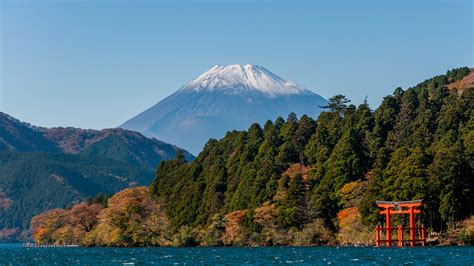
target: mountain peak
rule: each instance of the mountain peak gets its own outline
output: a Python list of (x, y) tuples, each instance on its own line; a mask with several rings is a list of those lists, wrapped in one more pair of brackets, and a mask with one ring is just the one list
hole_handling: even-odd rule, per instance
[(256, 122), (262, 124), (270, 119), (275, 120), (278, 116), (285, 117), (292, 112), (298, 115), (306, 114), (315, 117), (322, 111), (318, 106), (326, 105), (327, 101), (316, 93), (305, 89), (272, 73), (268, 70), (261, 66), (246, 64), (248, 65), (217, 65), (211, 68), (172, 94), (150, 108), (121, 125), (122, 128), (141, 132), (146, 135), (155, 137), (171, 143), (176, 143), (196, 154), (200, 152), (209, 138), (221, 138), (229, 131), (247, 129), (249, 125)]
[(289, 80), (286, 80), (274, 74), (265, 68), (260, 66), (248, 64), (242, 65), (235, 64), (225, 66), (217, 65), (208, 70), (189, 83), (182, 87), (183, 90), (188, 90), (201, 91), (206, 90), (210, 91), (217, 90), (224, 90), (234, 92), (255, 90), (273, 97), (279, 95), (301, 94), (308, 91)]

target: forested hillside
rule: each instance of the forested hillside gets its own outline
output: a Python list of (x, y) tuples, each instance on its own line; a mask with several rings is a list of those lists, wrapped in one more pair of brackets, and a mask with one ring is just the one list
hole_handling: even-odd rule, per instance
[[(46, 128), (36, 127), (0, 112), (0, 241), (19, 240), (20, 234), (29, 227), (30, 220), (35, 215), (41, 212), (52, 208), (65, 207), (74, 203), (80, 202), (99, 193), (110, 194), (131, 186), (144, 185), (149, 185), (154, 178), (154, 171), (160, 161), (174, 158), (177, 152), (181, 149), (173, 145), (156, 140), (147, 138), (137, 132), (120, 129), (90, 130), (74, 128)], [(189, 152), (183, 151), (188, 160), (194, 158)]]
[[(307, 116), (297, 117), (291, 113), (286, 120), (279, 118), (273, 122), (269, 121), (262, 127), (257, 124), (251, 125), (248, 131), (231, 131), (221, 140), (210, 140), (201, 154), (190, 164), (181, 159), (161, 163), (157, 171), (157, 177), (151, 187), (152, 193), (163, 198), (173, 227), (196, 226), (212, 223), (212, 218), (217, 213), (225, 214), (241, 210), (248, 212), (245, 228), (250, 236), (254, 233), (262, 233), (265, 227), (255, 217), (263, 206), (272, 206), (275, 210), (276, 227), (285, 230), (292, 228), (301, 229), (316, 219), (322, 219), (325, 225), (334, 230), (339, 227), (338, 213), (349, 208), (355, 208), (360, 212), (363, 224), (374, 225), (379, 216), (374, 205), (375, 200), (401, 200), (424, 199), (426, 204), (424, 218), (427, 225), (435, 231), (473, 214), (474, 164), (474, 90), (465, 88), (460, 96), (454, 87), (448, 90), (448, 84), (459, 81), (469, 73), (469, 68), (460, 68), (425, 81), (405, 91), (398, 87), (392, 95), (385, 97), (379, 107), (372, 112), (367, 104), (352, 106), (344, 96), (334, 96), (323, 113), (316, 120)], [(296, 164), (303, 165), (305, 170), (290, 176), (287, 172)], [(357, 188), (365, 191), (355, 200), (350, 198)]]
[[(45, 210), (53, 208), (70, 206), (74, 203), (83, 201), (100, 193), (111, 194), (127, 187), (148, 183), (152, 175), (149, 171), (118, 161), (103, 157), (97, 157), (39, 152), (26, 152), (22, 153), (0, 152), (0, 225), (3, 230), (8, 230), (16, 233), (6, 237), (17, 237), (24, 228), (28, 228), (31, 217)], [(2, 200), (10, 203), (2, 206)]]
[[(425, 81), (409, 89), (397, 88), (392, 95), (386, 96), (379, 107), (373, 112), (366, 103), (354, 107), (343, 95), (334, 96), (318, 118), (290, 114), (286, 120), (281, 118), (267, 122), (262, 126), (253, 123), (247, 131), (232, 131), (220, 140), (211, 139), (196, 159), (189, 163), (180, 154), (176, 159), (160, 163), (149, 191), (166, 211), (166, 229), (162, 228), (160, 232), (135, 230), (135, 223), (123, 223), (123, 216), (112, 216), (102, 212), (97, 216), (114, 224), (113, 232), (128, 240), (125, 245), (173, 244), (178, 245), (298, 245), (364, 243), (372, 242), (373, 226), (379, 222), (375, 200), (402, 200), (425, 199), (423, 220), (429, 231), (441, 231), (472, 215), (474, 204), (474, 90), (465, 79), (471, 78), (474, 73), (467, 68), (459, 68)], [(35, 224), (35, 228), (47, 228), (50, 233), (35, 239), (40, 242), (60, 242), (65, 240), (54, 235), (58, 220), (45, 220)], [(90, 235), (107, 234), (108, 229), (91, 226)], [(171, 235), (160, 243), (148, 241), (146, 237)], [(93, 240), (82, 244), (116, 245)], [(123, 205), (134, 205), (128, 199)], [(468, 84), (458, 88), (452, 84)], [(143, 212), (142, 217), (150, 217)]]

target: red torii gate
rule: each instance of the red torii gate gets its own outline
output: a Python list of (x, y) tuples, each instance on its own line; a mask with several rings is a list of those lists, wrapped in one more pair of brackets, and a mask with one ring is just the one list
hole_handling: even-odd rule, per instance
[[(380, 214), (384, 214), (386, 218), (386, 227), (384, 228), (379, 225), (376, 226), (376, 246), (381, 246), (383, 242), (388, 246), (392, 246), (395, 241), (399, 247), (403, 247), (405, 245), (404, 234), (404, 230), (410, 230), (410, 238), (408, 241), (410, 246), (414, 246), (418, 243), (422, 243), (420, 244), (424, 247), (426, 242), (425, 237), (425, 229), (423, 224), (419, 227), (415, 227), (415, 214), (421, 214), (421, 210), (415, 208), (423, 206), (422, 200), (415, 200), (411, 201), (402, 201), (398, 202), (382, 201), (376, 201), (377, 207), (384, 209), (380, 211)], [(406, 227), (404, 228), (399, 224), (396, 229), (391, 227), (391, 214), (409, 214), (410, 227)], [(392, 239), (392, 233), (395, 229), (398, 231), (398, 239)], [(381, 239), (381, 231), (385, 231), (386, 239)], [(417, 231), (421, 235), (421, 239), (416, 239)]]

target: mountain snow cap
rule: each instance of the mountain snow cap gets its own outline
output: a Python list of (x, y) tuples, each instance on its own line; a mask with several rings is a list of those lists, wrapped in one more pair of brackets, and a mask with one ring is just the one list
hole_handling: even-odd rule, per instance
[(217, 65), (205, 72), (195, 79), (184, 86), (183, 86), (182, 90), (186, 90), (201, 91), (205, 90), (209, 91), (220, 90), (224, 90), (234, 92), (239, 92), (243, 90), (247, 90), (249, 91), (256, 90), (273, 97), (279, 95), (301, 94), (309, 91), (297, 85), (291, 81), (285, 80), (269, 71), (263, 67), (255, 65), (245, 64), (247, 65), (236, 65), (223, 66)]

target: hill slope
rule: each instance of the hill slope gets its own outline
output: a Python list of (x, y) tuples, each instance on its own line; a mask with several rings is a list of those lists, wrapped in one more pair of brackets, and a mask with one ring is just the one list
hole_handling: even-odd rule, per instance
[(52, 142), (56, 143), (61, 150), (66, 153), (86, 155), (101, 156), (128, 163), (145, 167), (150, 170), (154, 170), (161, 161), (171, 159), (175, 157), (177, 152), (182, 150), (187, 160), (191, 160), (195, 157), (188, 152), (175, 146), (158, 140), (154, 138), (148, 138), (137, 132), (117, 128), (113, 129), (96, 130), (72, 128), (51, 128), (49, 129), (41, 128), (37, 129), (43, 133), (43, 137)]
[(47, 209), (64, 207), (76, 202), (82, 201), (99, 193), (111, 194), (127, 187), (142, 184), (147, 184), (153, 176), (152, 172), (121, 162), (102, 157), (74, 155), (68, 155), (56, 153), (32, 152), (17, 153), (13, 152), (1, 152), (0, 157), (0, 192), (4, 202), (9, 201), (8, 206), (0, 207), (1, 212), (0, 219), (0, 228), (15, 229), (19, 234), (23, 228), (28, 228), (31, 217)]
[(168, 142), (176, 144), (187, 149), (196, 154), (201, 151), (205, 143), (210, 138), (221, 138), (227, 131), (244, 129), (253, 122), (263, 123), (267, 120), (280, 116), (285, 116), (291, 112), (301, 115), (305, 114), (317, 116), (321, 110), (319, 107), (327, 102), (322, 97), (291, 82), (284, 80), (262, 67), (251, 65), (231, 65), (229, 66), (215, 66), (154, 106), (121, 125), (120, 127), (141, 132), (148, 136), (153, 136)]
[(11, 151), (32, 151), (39, 150), (56, 152), (60, 151), (56, 145), (56, 144), (44, 138), (40, 132), (34, 131), (30, 125), (22, 122), (4, 113), (0, 112), (0, 151), (8, 150)]
[(130, 186), (143, 185), (149, 185), (152, 181), (155, 168), (162, 161), (174, 158), (178, 152), (182, 151), (188, 160), (193, 160), (193, 155), (175, 146), (153, 139), (146, 138), (139, 133), (121, 129), (91, 130), (72, 128), (54, 128), (50, 129), (35, 127), (20, 121), (0, 112), (0, 214), (0, 239), (17, 238), (24, 228), (28, 227), (31, 217), (46, 209), (64, 207), (75, 202), (94, 196), (98, 193), (110, 194)]

